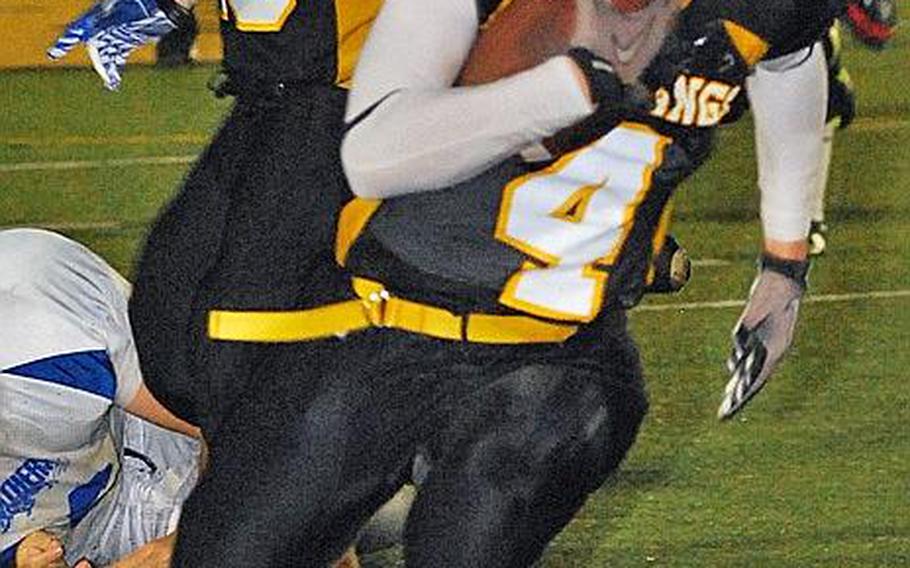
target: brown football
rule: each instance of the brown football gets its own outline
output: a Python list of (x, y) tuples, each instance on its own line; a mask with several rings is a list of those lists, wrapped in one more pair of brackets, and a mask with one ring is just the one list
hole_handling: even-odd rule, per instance
[(462, 71), (460, 83), (464, 85), (483, 84), (530, 68), (557, 54), (564, 53), (571, 47), (571, 40), (575, 31), (577, 12), (576, 0), (513, 0), (493, 14), (481, 31)]

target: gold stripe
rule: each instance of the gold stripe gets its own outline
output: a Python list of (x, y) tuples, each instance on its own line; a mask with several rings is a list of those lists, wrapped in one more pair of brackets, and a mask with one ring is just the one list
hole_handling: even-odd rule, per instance
[(759, 36), (746, 28), (734, 22), (727, 20), (723, 20), (724, 26), (732, 42), (737, 49), (744, 60), (749, 66), (755, 65), (767, 53), (769, 46), (767, 42)]
[(554, 324), (522, 316), (494, 316), (483, 314), (470, 314), (466, 332), (468, 341), (477, 342), (500, 343), (520, 343), (561, 342), (571, 337), (577, 330), (578, 326)]
[(276, 32), (281, 30), (290, 15), (297, 6), (297, 0), (289, 0), (282, 11), (274, 21), (253, 21), (241, 20), (236, 10), (234, 10), (235, 20), (234, 26), (238, 31), (249, 32)]
[(353, 71), (372, 24), (383, 0), (336, 0), (335, 4), (336, 10), (337, 46), (336, 84), (349, 88)]
[(346, 260), (351, 247), (363, 231), (365, 227), (382, 202), (381, 200), (374, 200), (359, 198), (355, 198), (346, 205), (340, 213), (336, 235), (336, 262), (341, 266), (345, 266)]
[(655, 277), (656, 271), (653, 261), (657, 258), (662, 248), (671, 223), (674, 204), (672, 196), (665, 206), (660, 218), (652, 240), (652, 261), (649, 267), (646, 279), (646, 284), (651, 285)]
[(214, 340), (276, 343), (313, 340), (362, 330), (371, 327), (386, 327), (449, 340), (461, 340), (464, 328), (465, 339), (472, 342), (506, 344), (561, 342), (572, 336), (577, 330), (577, 326), (553, 324), (524, 316), (501, 316), (482, 314), (457, 315), (444, 309), (390, 296), (380, 283), (360, 278), (353, 278), (353, 288), (361, 299), (342, 302), (308, 310), (286, 311), (244, 311), (212, 310), (208, 318), (208, 336)]
[(458, 340), (462, 339), (462, 317), (440, 308), (421, 304), (397, 298), (391, 298), (385, 307), (383, 317), (383, 325), (394, 328), (432, 336), (443, 339)]
[(482, 29), (490, 25), (501, 12), (512, 3), (513, 0), (502, 0), (499, 4), (481, 25), (481, 29)]
[(208, 336), (212, 339), (230, 341), (289, 342), (310, 340), (367, 328), (371, 325), (362, 301), (353, 300), (306, 310), (288, 311), (241, 311), (213, 310), (208, 313)]

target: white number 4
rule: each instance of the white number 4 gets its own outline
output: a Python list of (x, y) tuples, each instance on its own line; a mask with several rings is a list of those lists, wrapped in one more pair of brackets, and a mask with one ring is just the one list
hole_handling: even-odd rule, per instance
[(601, 309), (608, 275), (604, 268), (614, 263), (632, 227), (637, 209), (651, 188), (651, 176), (663, 160), (664, 149), (671, 140), (642, 125), (625, 122), (594, 143), (563, 157), (548, 168), (513, 180), (505, 189), (496, 229), (496, 237), (529, 256), (531, 260), (509, 278), (499, 300), (502, 304), (533, 314), (550, 318), (583, 322), (592, 320)]

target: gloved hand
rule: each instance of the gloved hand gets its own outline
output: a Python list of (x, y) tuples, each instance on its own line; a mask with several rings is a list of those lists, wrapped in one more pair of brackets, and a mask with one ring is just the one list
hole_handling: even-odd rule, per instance
[(53, 60), (60, 59), (80, 43), (84, 43), (94, 68), (103, 80), (106, 88), (116, 90), (120, 87), (122, 71), (130, 54), (138, 47), (154, 41), (177, 28), (192, 24), (193, 18), (191, 11), (173, 0), (102, 0), (68, 25), (63, 33), (47, 51), (47, 56)]
[(746, 307), (733, 331), (733, 349), (726, 366), (732, 375), (727, 385), (718, 413), (719, 419), (728, 419), (736, 413), (764, 387), (778, 363), (791, 345), (800, 301), (807, 287), (808, 261), (796, 261), (780, 259), (766, 255), (761, 256), (759, 273), (752, 286)]
[(569, 50), (567, 55), (572, 59), (586, 77), (592, 100), (596, 105), (617, 105), (623, 102), (625, 91), (624, 85), (611, 64), (605, 59), (582, 47), (576, 47)]
[(651, 283), (645, 287), (645, 293), (675, 293), (681, 291), (688, 282), (691, 276), (691, 261), (687, 252), (672, 235), (667, 234), (659, 254), (651, 261), (654, 269), (654, 277)]

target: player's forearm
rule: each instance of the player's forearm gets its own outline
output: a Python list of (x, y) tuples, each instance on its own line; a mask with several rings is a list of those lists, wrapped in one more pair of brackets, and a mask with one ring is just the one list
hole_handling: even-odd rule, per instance
[(533, 69), (491, 84), (436, 92), (422, 91), (405, 91), (394, 95), (377, 109), (366, 121), (349, 132), (342, 149), (345, 170), (355, 193), (368, 197), (384, 197), (445, 187), (471, 177), (535, 142), (587, 116), (593, 108), (576, 77), (574, 66), (567, 58), (559, 57)]
[(823, 50), (818, 45), (811, 53), (797, 56), (790, 61), (770, 62), (759, 67), (749, 81), (748, 88), (755, 124), (756, 151), (759, 171), (758, 180), (761, 193), (761, 217), (766, 242), (793, 243), (806, 240), (809, 224), (809, 197), (823, 166), (824, 144), (824, 124), (827, 90)]
[(575, 69), (567, 58), (559, 58), (504, 80), (477, 87), (452, 88), (477, 36), (478, 22), (474, 0), (389, 0), (382, 9), (358, 64), (348, 105), (347, 120), (354, 123), (343, 142), (342, 157), (354, 193), (369, 197), (381, 197), (443, 187), (468, 178), (539, 139), (590, 114), (593, 109)]
[(805, 238), (794, 241), (782, 241), (765, 238), (763, 246), (764, 252), (774, 257), (786, 260), (805, 260), (808, 255), (808, 244)]
[(127, 412), (167, 429), (198, 439), (202, 439), (201, 429), (177, 417), (161, 404), (143, 384), (142, 384), (133, 398), (124, 408)]

